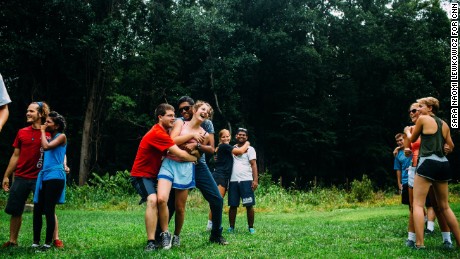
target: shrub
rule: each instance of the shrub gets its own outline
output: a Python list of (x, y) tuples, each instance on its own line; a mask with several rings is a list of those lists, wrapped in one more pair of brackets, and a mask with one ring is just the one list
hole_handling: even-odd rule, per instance
[(351, 184), (351, 191), (349, 195), (349, 202), (356, 201), (361, 202), (368, 201), (372, 199), (374, 194), (371, 180), (366, 176), (368, 175), (363, 175), (362, 180), (360, 181), (355, 179)]

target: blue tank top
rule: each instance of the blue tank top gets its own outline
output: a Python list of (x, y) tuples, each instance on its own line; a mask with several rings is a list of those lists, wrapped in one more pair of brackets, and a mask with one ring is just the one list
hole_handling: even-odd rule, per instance
[[(67, 144), (48, 150), (44, 151), (44, 162), (42, 172), (43, 170), (43, 181), (54, 179), (65, 179), (66, 177), (63, 164), (64, 164), (64, 158), (66, 154), (66, 148)], [(52, 140), (58, 137), (60, 134), (59, 132), (55, 137), (50, 140)]]

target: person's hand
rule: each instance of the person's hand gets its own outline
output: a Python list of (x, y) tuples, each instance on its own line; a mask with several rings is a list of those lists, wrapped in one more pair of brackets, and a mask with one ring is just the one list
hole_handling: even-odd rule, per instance
[(258, 181), (254, 181), (253, 179), (251, 187), (254, 192), (258, 187)]
[(64, 165), (64, 169), (66, 174), (69, 174), (70, 172), (70, 168), (66, 165)]
[(196, 133), (192, 135), (194, 136), (193, 137), (197, 142), (202, 143), (204, 140), (204, 135), (198, 134), (200, 133)]
[(399, 193), (400, 194), (402, 194), (403, 185), (400, 183), (399, 185), (398, 183)]
[(41, 125), (41, 130), (43, 133), (46, 129), (46, 125)]
[(448, 144), (446, 144), (448, 143), (444, 144), (444, 149), (443, 147), (445, 155), (447, 155), (451, 153), (452, 151), (452, 150)]
[(3, 190), (7, 192), (9, 191), (9, 178), (5, 177), (3, 179), (2, 186)]
[(191, 152), (189, 153), (197, 158), (197, 161), (201, 156), (200, 152), (198, 150), (194, 150)]
[(183, 145), (183, 149), (189, 153), (190, 153), (195, 150), (196, 150), (196, 148), (197, 144), (195, 143), (188, 143)]

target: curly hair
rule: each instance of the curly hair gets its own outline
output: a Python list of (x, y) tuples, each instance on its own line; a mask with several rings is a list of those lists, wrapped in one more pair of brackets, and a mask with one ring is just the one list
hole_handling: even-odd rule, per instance
[(57, 125), (58, 125), (57, 131), (61, 133), (65, 131), (66, 127), (66, 121), (64, 117), (55, 111), (51, 111), (48, 115), (49, 118)]

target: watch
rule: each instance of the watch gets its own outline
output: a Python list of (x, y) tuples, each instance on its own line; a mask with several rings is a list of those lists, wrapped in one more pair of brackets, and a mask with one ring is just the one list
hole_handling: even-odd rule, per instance
[(198, 142), (196, 148), (198, 150), (200, 150), (201, 146), (200, 142), (199, 144)]

